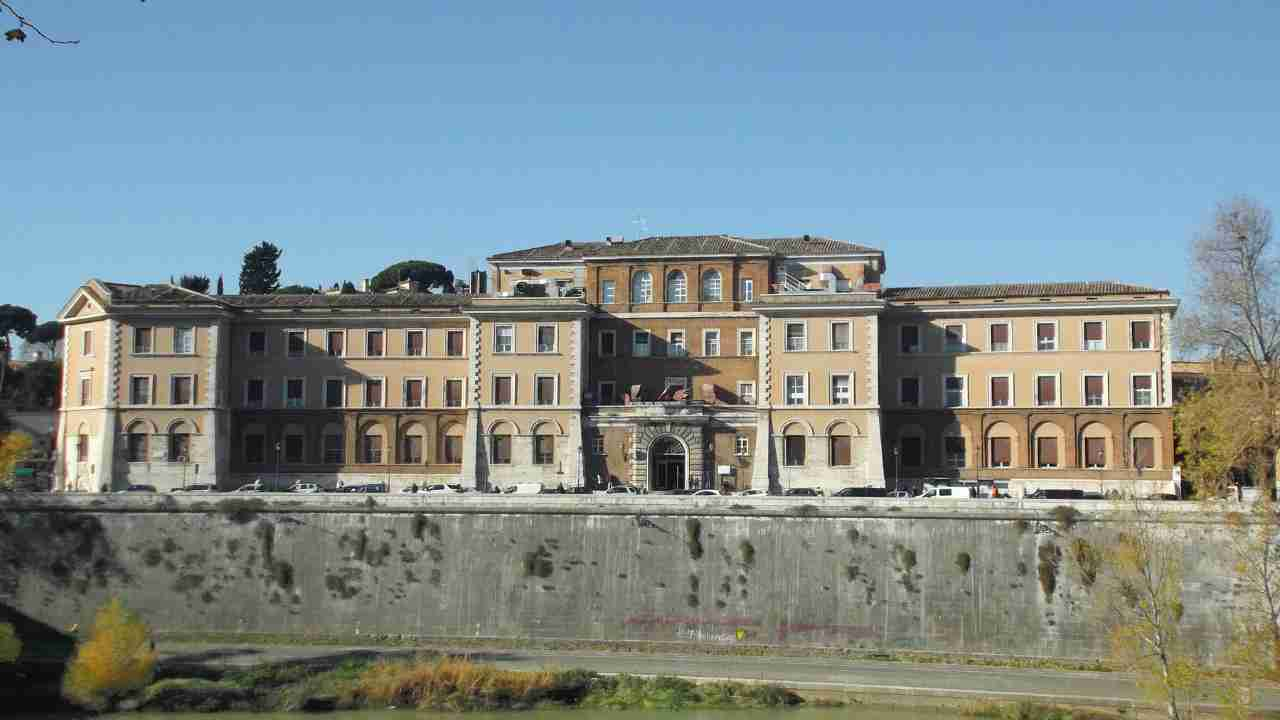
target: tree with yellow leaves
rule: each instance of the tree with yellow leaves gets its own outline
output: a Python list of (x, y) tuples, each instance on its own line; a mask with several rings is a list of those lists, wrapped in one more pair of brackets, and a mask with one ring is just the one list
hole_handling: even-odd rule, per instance
[(88, 639), (80, 644), (64, 678), (64, 695), (72, 701), (83, 706), (96, 709), (107, 709), (124, 694), (143, 688), (150, 682), (157, 656), (148, 626), (135, 614), (127, 610), (120, 599), (116, 598), (98, 611)]
[(24, 433), (13, 432), (0, 435), (0, 487), (11, 487), (13, 482), (13, 474), (17, 464), (29, 456), (32, 446), (31, 438)]

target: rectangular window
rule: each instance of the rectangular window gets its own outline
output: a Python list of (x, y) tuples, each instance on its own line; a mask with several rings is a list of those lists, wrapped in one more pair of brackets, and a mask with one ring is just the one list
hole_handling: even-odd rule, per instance
[(510, 375), (495, 375), (493, 378), (493, 401), (494, 405), (510, 405), (514, 404), (514, 377)]
[(602, 381), (598, 383), (598, 404), (603, 405), (612, 405), (616, 403), (616, 385), (614, 381)]
[(382, 437), (378, 435), (366, 435), (361, 438), (361, 451), (362, 461), (367, 464), (381, 464), (382, 460)]
[(460, 379), (447, 379), (445, 385), (445, 403), (446, 407), (462, 407), (463, 403), (463, 381)]
[(327, 355), (333, 357), (343, 357), (345, 352), (345, 332), (340, 330), (338, 331), (328, 331), (326, 337), (326, 347)]
[(739, 346), (739, 355), (745, 357), (750, 357), (755, 355), (755, 331), (747, 330), (745, 331), (740, 331), (738, 336)]
[(266, 331), (256, 330), (248, 332), (248, 352), (252, 355), (263, 355), (266, 351)]
[(304, 462), (304, 439), (302, 435), (294, 434), (289, 434), (284, 437), (284, 463), (296, 464)]
[(668, 356), (673, 357), (683, 357), (687, 355), (687, 349), (685, 333), (683, 330), (671, 330), (668, 335)]
[(366, 333), (366, 353), (367, 357), (381, 357), (385, 355), (384, 334), (382, 330), (368, 330)]
[(831, 396), (830, 401), (832, 405), (850, 405), (852, 393), (851, 376), (848, 374), (837, 374), (831, 376)]
[(962, 324), (949, 324), (944, 326), (944, 348), (946, 352), (962, 352), (965, 348), (965, 326)]
[(449, 357), (462, 357), (464, 354), (464, 339), (465, 331), (461, 330), (448, 330), (446, 337), (446, 355)]
[(536, 405), (554, 405), (556, 401), (556, 380), (554, 376), (535, 376), (535, 396), (534, 400)]
[(613, 357), (616, 353), (616, 332), (612, 330), (600, 331), (598, 345), (598, 354), (603, 357)]
[(552, 353), (556, 351), (556, 327), (553, 325), (539, 325), (536, 329), (536, 344), (537, 352), (542, 353)]
[(990, 405), (993, 407), (1007, 407), (1011, 405), (1010, 379), (1008, 376), (993, 376), (990, 381), (991, 382), (990, 397)]
[(491, 446), (491, 455), (490, 462), (494, 464), (505, 465), (511, 464), (512, 460), (512, 437), (509, 435), (493, 435), (490, 440)]
[(1039, 375), (1036, 379), (1036, 404), (1039, 406), (1053, 406), (1057, 404), (1057, 393), (1056, 376), (1052, 375)]
[(803, 466), (805, 463), (806, 439), (804, 436), (790, 435), (784, 437), (784, 464), (788, 466)]
[(194, 404), (194, 377), (190, 375), (171, 376), (171, 404), (176, 405), (189, 405)]
[(964, 407), (966, 404), (966, 378), (962, 376), (945, 376), (943, 380), (944, 400), (944, 406), (950, 408)]
[(1011, 466), (1012, 455), (1011, 450), (1012, 445), (1011, 438), (1005, 437), (993, 437), (989, 439), (990, 449), (989, 466), (995, 468), (1006, 468)]
[(81, 434), (77, 435), (76, 446), (76, 454), (77, 462), (82, 463), (88, 462), (89, 452), (89, 439), (88, 435)]
[(149, 460), (148, 455), (148, 436), (143, 433), (129, 433), (127, 440), (127, 456), (129, 462), (146, 462)]
[(1133, 440), (1133, 457), (1134, 467), (1140, 469), (1150, 469), (1155, 467), (1155, 454), (1154, 439), (1145, 437), (1135, 437)]
[(923, 438), (916, 436), (907, 436), (900, 439), (900, 459), (903, 467), (914, 468), (922, 467), (924, 452)]
[(607, 455), (604, 437), (597, 435), (591, 438), (592, 444), (592, 454), (596, 456), (603, 456)]
[(344, 436), (341, 434), (331, 433), (325, 435), (323, 439), (323, 449), (324, 455), (323, 459), (326, 464), (342, 464), (344, 461), (345, 450), (344, 449)]
[(785, 376), (785, 405), (803, 405), (807, 404), (807, 375), (797, 374), (789, 374)]
[(1007, 352), (1011, 350), (1010, 333), (1010, 327), (1008, 323), (994, 323), (989, 327), (990, 337), (990, 342), (989, 349), (993, 352)]
[(633, 332), (633, 351), (632, 353), (634, 357), (649, 357), (651, 353), (650, 346), (650, 334), (646, 331), (638, 330)]
[(920, 353), (923, 349), (920, 338), (920, 328), (916, 325), (903, 325), (899, 327), (900, 339), (900, 352), (904, 354), (909, 354)]
[(130, 376), (130, 392), (129, 392), (130, 404), (137, 405), (149, 405), (152, 401), (152, 395), (151, 390), (152, 380), (150, 376)]
[(963, 468), (966, 464), (966, 448), (963, 436), (946, 436), (944, 439), (944, 458), (947, 466), (953, 468)]
[(754, 283), (753, 279), (743, 279), (741, 282), (742, 289), (741, 294), (741, 300), (744, 302), (752, 302), (754, 299)]
[(708, 330), (704, 332), (703, 342), (704, 340), (704, 347), (703, 352), (704, 356), (713, 357), (720, 355), (720, 330)]
[(1135, 406), (1154, 406), (1153, 375), (1136, 375), (1132, 376), (1132, 404)]
[(515, 345), (513, 325), (497, 325), (495, 328), (494, 352), (498, 354), (506, 354), (513, 353)]
[(744, 435), (737, 435), (735, 438), (735, 455), (739, 457), (744, 457), (750, 455), (749, 438)]
[(1036, 325), (1037, 341), (1037, 351), (1055, 351), (1057, 348), (1057, 324), (1052, 322), (1038, 322)]
[(1057, 438), (1053, 437), (1038, 437), (1036, 441), (1037, 463), (1040, 468), (1055, 468), (1059, 466), (1058, 453), (1058, 445)]
[(305, 353), (305, 332), (301, 330), (288, 330), (286, 333), (286, 339), (287, 353), (289, 357), (302, 357)]
[(412, 378), (404, 380), (404, 407), (415, 408), (420, 408), (425, 406), (424, 402), (425, 396), (424, 379), (418, 378)]
[(152, 339), (153, 328), (134, 328), (133, 354), (150, 354), (153, 350)]
[(82, 356), (94, 356), (93, 341), (93, 334), (92, 330), (84, 330), (82, 334)]
[(172, 433), (169, 437), (168, 461), (185, 463), (190, 462), (191, 458), (190, 451), (190, 435), (186, 433)]
[(801, 322), (789, 322), (785, 324), (785, 351), (792, 352), (805, 351), (807, 348), (807, 327), (805, 323)]
[(920, 382), (918, 377), (908, 377), (899, 379), (899, 403), (904, 407), (920, 407), (921, 403)]
[(847, 322), (835, 322), (831, 324), (831, 351), (848, 351), (852, 349), (852, 336), (851, 323)]
[(326, 379), (325, 384), (325, 408), (342, 408), (345, 404), (344, 398), (345, 390), (345, 384), (343, 380), (339, 379)]
[(263, 379), (254, 379), (246, 380), (245, 391), (245, 406), (248, 408), (261, 408), (265, 407), (265, 383)]
[(851, 437), (847, 435), (838, 435), (829, 437), (829, 457), (831, 466), (846, 467), (852, 465), (852, 460)]
[(426, 333), (422, 330), (406, 330), (406, 355), (413, 357), (421, 357), (425, 356), (426, 340)]
[(402, 451), (400, 462), (407, 464), (421, 464), (423, 461), (423, 437), (420, 435), (408, 435), (403, 438)]
[(1088, 321), (1084, 323), (1084, 350), (1096, 351), (1105, 349), (1105, 335), (1103, 322), (1099, 321)]
[(616, 295), (616, 283), (612, 280), (602, 280), (601, 295), (601, 304), (614, 304)]
[(291, 409), (300, 409), (305, 408), (305, 381), (301, 378), (286, 378), (285, 383), (285, 407)]
[(193, 327), (174, 327), (174, 353), (179, 354), (194, 354), (195, 350), (195, 332)]
[(752, 405), (756, 403), (755, 382), (739, 382), (736, 386), (740, 404), (747, 405)]
[(1084, 439), (1084, 464), (1086, 468), (1095, 469), (1105, 468), (1106, 464), (1106, 438), (1090, 437)]
[(79, 406), (85, 406), (92, 404), (92, 375), (81, 375), (79, 381)]
[(383, 381), (380, 379), (366, 379), (364, 385), (364, 393), (365, 407), (370, 408), (374, 408), (383, 407)]
[(1131, 349), (1138, 350), (1149, 350), (1152, 346), (1152, 334), (1151, 329), (1152, 325), (1150, 321), (1133, 321), (1131, 324)]
[(259, 434), (245, 435), (245, 459), (247, 463), (258, 464), (266, 463), (266, 436)]
[(533, 460), (535, 465), (550, 465), (554, 463), (554, 436), (538, 434), (533, 437), (534, 442), (533, 447)]
[(1105, 382), (1103, 375), (1084, 375), (1084, 404), (1087, 406), (1104, 406)]

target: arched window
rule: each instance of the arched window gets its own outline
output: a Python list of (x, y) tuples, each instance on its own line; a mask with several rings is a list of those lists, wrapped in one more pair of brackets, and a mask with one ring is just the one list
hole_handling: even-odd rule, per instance
[(720, 301), (722, 298), (722, 279), (719, 270), (707, 270), (702, 274), (701, 285), (701, 296), (703, 301)]
[(1162, 449), (1162, 436), (1158, 429), (1152, 424), (1145, 422), (1140, 422), (1133, 427), (1130, 432), (1130, 439), (1131, 461), (1133, 467), (1142, 470), (1159, 468)]
[(401, 444), (401, 452), (399, 460), (400, 464), (420, 464), (424, 463), (425, 430), (420, 423), (411, 423), (403, 430)]
[(681, 271), (678, 270), (669, 272), (666, 279), (666, 302), (671, 303), (684, 303), (688, 301), (686, 275)]
[(139, 420), (131, 424), (127, 430), (127, 456), (128, 462), (149, 462), (149, 435), (147, 424)]
[(533, 429), (533, 463), (537, 465), (551, 465), (555, 463), (555, 427), (549, 423), (541, 423)]
[(463, 459), (463, 448), (464, 430), (462, 424), (453, 423), (444, 429), (439, 447), (439, 462), (443, 464), (460, 464)]
[(169, 428), (169, 439), (168, 462), (191, 462), (191, 436), (190, 425), (183, 421), (177, 421)]
[(507, 422), (498, 422), (491, 428), (489, 441), (490, 447), (489, 464), (510, 465), (512, 461), (512, 438), (513, 434), (512, 425)]
[(784, 466), (804, 466), (806, 461), (806, 440), (807, 428), (801, 423), (795, 422), (788, 425), (783, 431), (784, 438), (783, 444)]
[(847, 467), (852, 465), (852, 441), (850, 425), (844, 423), (837, 423), (829, 429), (829, 465), (835, 467)]
[(1007, 422), (996, 422), (987, 429), (985, 438), (987, 458), (987, 467), (994, 468), (1000, 468), (1019, 467), (1018, 458), (1022, 457), (1020, 445), (1020, 437), (1016, 429)]
[(631, 298), (631, 303), (651, 303), (653, 300), (653, 282), (651, 273), (647, 271), (639, 271), (634, 274), (632, 279)]
[(382, 429), (377, 425), (369, 425), (364, 431), (360, 438), (360, 462), (367, 464), (383, 464), (384, 438)]
[(1080, 432), (1079, 446), (1081, 467), (1089, 469), (1104, 469), (1111, 466), (1109, 459), (1111, 452), (1110, 432), (1105, 425), (1096, 422), (1086, 425)]

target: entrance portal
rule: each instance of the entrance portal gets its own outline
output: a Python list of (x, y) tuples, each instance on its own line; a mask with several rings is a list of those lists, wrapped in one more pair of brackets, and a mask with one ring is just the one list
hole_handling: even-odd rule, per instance
[(650, 452), (651, 463), (650, 472), (650, 490), (655, 492), (669, 490), (684, 489), (686, 484), (686, 454), (684, 448), (679, 441), (669, 436), (657, 439)]

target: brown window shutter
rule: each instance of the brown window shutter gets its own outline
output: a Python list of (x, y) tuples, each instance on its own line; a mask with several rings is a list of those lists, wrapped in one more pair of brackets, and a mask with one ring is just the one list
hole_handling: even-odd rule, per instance
[(1055, 326), (1051, 323), (1037, 323), (1037, 340), (1052, 340), (1055, 336)]
[(1037, 454), (1038, 464), (1042, 466), (1046, 465), (1055, 466), (1058, 464), (1058, 447), (1057, 438), (1049, 437), (1037, 438)]
[(846, 466), (851, 465), (851, 438), (848, 436), (831, 436), (831, 460), (830, 464), (834, 466)]
[(1038, 403), (1046, 405), (1056, 403), (1056, 378), (1052, 377), (1037, 377), (1038, 399)]
[(407, 405), (411, 407), (420, 407), (422, 403), (422, 385), (420, 381), (412, 380), (407, 383)]
[(461, 356), (463, 353), (463, 333), (457, 332), (451, 332), (447, 334), (448, 347), (447, 351), (449, 356)]
[(1086, 341), (1101, 341), (1103, 338), (1102, 322), (1085, 322), (1085, 337)]
[(1101, 397), (1103, 394), (1103, 378), (1100, 376), (1087, 376), (1085, 379), (1085, 388), (1086, 398)]
[(461, 381), (453, 380), (447, 382), (446, 393), (447, 391), (447, 405), (451, 407), (460, 407), (462, 404), (462, 385)]
[(1009, 337), (1009, 328), (1007, 324), (997, 324), (991, 326), (991, 341), (993, 344), (998, 343), (1008, 343)]
[(1010, 404), (1009, 393), (1009, 379), (1005, 377), (992, 378), (991, 393), (991, 404), (997, 406), (1006, 406)]
[(495, 404), (511, 404), (512, 400), (512, 380), (508, 377), (498, 377), (494, 379), (495, 385)]
[(1135, 390), (1148, 390), (1152, 389), (1152, 377), (1145, 375), (1141, 376), (1134, 376), (1133, 381)]
[(554, 400), (554, 382), (553, 378), (542, 377), (537, 379), (538, 387), (538, 399), (540, 404), (551, 404)]
[(1106, 443), (1105, 438), (1085, 438), (1085, 454), (1084, 463), (1086, 467), (1093, 466), (1106, 466)]
[(991, 466), (1011, 466), (1011, 442), (1010, 438), (1004, 437), (996, 437), (991, 439)]
[(407, 355), (416, 356), (422, 355), (423, 338), (423, 334), (418, 332), (411, 332), (407, 334)]
[(1151, 323), (1148, 321), (1134, 322), (1132, 326), (1133, 344), (1136, 347), (1151, 347)]
[(1150, 468), (1154, 467), (1154, 440), (1151, 438), (1133, 438), (1133, 444), (1134, 466), (1138, 468)]

